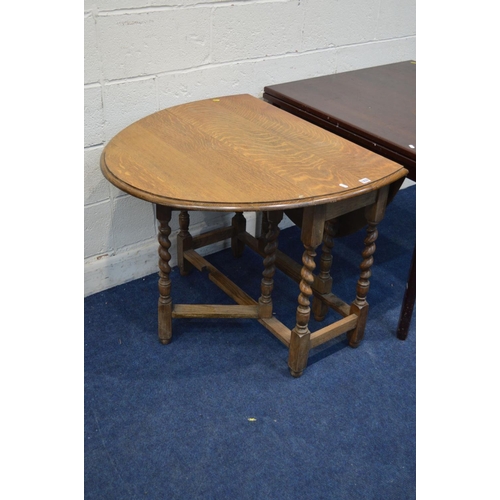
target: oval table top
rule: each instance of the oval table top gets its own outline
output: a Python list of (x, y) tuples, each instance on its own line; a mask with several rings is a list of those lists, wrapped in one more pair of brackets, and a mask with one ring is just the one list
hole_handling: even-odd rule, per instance
[(116, 135), (105, 148), (101, 157), (101, 169), (105, 177), (118, 188), (136, 197), (173, 208), (226, 211), (256, 211), (295, 208), (338, 201), (356, 196), (394, 182), (406, 175), (407, 170), (400, 165), (250, 95), (233, 95), (183, 104), (157, 112), (134, 123)]

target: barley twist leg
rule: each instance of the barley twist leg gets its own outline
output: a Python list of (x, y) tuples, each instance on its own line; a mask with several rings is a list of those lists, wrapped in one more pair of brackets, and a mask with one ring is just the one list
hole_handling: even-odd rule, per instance
[(171, 244), (169, 237), (171, 232), (171, 228), (169, 224), (171, 219), (171, 209), (157, 204), (157, 218), (159, 222), (159, 231), (158, 235), (159, 247), (159, 276), (158, 287), (159, 291), (158, 312), (158, 333), (159, 339), (162, 344), (167, 344), (171, 341), (172, 333), (172, 308), (171, 287), (170, 274), (171, 270), (170, 263), (171, 256), (169, 251)]

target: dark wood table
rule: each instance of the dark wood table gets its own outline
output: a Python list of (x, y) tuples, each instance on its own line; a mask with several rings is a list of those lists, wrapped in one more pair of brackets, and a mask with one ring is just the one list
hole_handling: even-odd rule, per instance
[[(416, 181), (416, 64), (413, 60), (397, 63), (264, 87), (264, 99), (278, 107), (396, 162), (408, 169), (408, 179)], [(416, 254), (415, 247), (397, 329), (397, 337), (403, 340), (407, 337), (416, 297)]]
[[(101, 170), (108, 180), (123, 191), (155, 204), (159, 228), (159, 270), (158, 335), (161, 343), (168, 344), (172, 337), (172, 320), (178, 318), (255, 318), (289, 348), (288, 366), (293, 377), (299, 377), (306, 367), (310, 349), (345, 333), (351, 346), (357, 348), (363, 337), (368, 311), (367, 296), (378, 223), (382, 220), (387, 204), (397, 192), (408, 171), (402, 166), (249, 95), (222, 97), (184, 104), (160, 111), (142, 119), (123, 130), (108, 143), (101, 156)], [(179, 210), (179, 230), (176, 243), (180, 273), (185, 274), (194, 268), (208, 273), (209, 279), (235, 300), (235, 305), (203, 304), (173, 304), (171, 295), (170, 266), (170, 222), (173, 210)], [(255, 300), (198, 253), (196, 249), (230, 238), (234, 255), (241, 258), (245, 244), (264, 258), (260, 297)], [(361, 254), (361, 269), (354, 301), (349, 304), (333, 294), (330, 274), (332, 238), (337, 231), (356, 230), (365, 227), (367, 234)], [(296, 325), (291, 331), (273, 315), (273, 277), (277, 267), (299, 283)], [(291, 210), (298, 219), (304, 251), (301, 265), (277, 249), (280, 219)], [(193, 237), (189, 231), (190, 210), (233, 212), (232, 225)], [(244, 211), (266, 212), (267, 230), (261, 241), (246, 232)], [(308, 327), (311, 311), (318, 319), (324, 319), (330, 307), (342, 317), (312, 333)], [(316, 248), (322, 244), (319, 274), (314, 273)]]

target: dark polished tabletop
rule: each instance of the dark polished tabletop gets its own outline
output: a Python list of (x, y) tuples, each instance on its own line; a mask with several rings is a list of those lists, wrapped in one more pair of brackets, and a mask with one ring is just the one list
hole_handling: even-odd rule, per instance
[(263, 96), (265, 100), (283, 109), (348, 139), (381, 155), (405, 166), (409, 171), (409, 178), (416, 181), (416, 64), (414, 60), (396, 63), (269, 86), (265, 87)]

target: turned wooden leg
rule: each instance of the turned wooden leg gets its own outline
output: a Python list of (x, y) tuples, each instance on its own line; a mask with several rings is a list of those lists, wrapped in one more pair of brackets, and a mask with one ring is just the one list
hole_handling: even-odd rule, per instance
[(181, 210), (179, 214), (179, 226), (180, 230), (177, 236), (177, 248), (178, 264), (181, 276), (185, 276), (188, 275), (192, 268), (192, 264), (184, 258), (184, 252), (192, 248), (192, 237), (189, 231), (190, 216), (188, 210)]
[(171, 269), (169, 262), (171, 258), (169, 251), (171, 244), (169, 238), (171, 231), (169, 223), (171, 219), (171, 209), (160, 205), (156, 205), (156, 215), (159, 222), (159, 232), (158, 236), (159, 246), (159, 277), (158, 286), (159, 290), (158, 313), (158, 333), (159, 339), (162, 344), (167, 344), (171, 341), (172, 333), (172, 311), (171, 286), (170, 275)]
[(243, 241), (238, 238), (238, 235), (246, 232), (246, 220), (242, 212), (237, 212), (232, 219), (232, 225), (234, 229), (234, 234), (231, 239), (231, 246), (234, 257), (241, 257), (243, 253), (245, 245)]
[(266, 243), (265, 239), (269, 229), (268, 213), (269, 212), (266, 211), (262, 212), (261, 226), (260, 229), (260, 235), (258, 239), (259, 243), (259, 249), (263, 251)]
[(268, 231), (265, 237), (265, 242), (264, 251), (265, 257), (263, 262), (264, 266), (263, 277), (261, 283), (261, 295), (259, 299), (259, 318), (272, 318), (272, 301), (271, 294), (274, 284), (273, 279), (275, 272), (276, 253), (278, 245), (277, 241), (280, 231), (278, 225), (284, 214), (280, 211), (276, 212), (270, 212), (267, 217), (267, 223)]
[(297, 308), (296, 317), (296, 325), (291, 334), (291, 339), (289, 357), (289, 368), (292, 376), (297, 377), (301, 376), (307, 364), (310, 347), (310, 333), (308, 326), (310, 315), (310, 297), (312, 294), (311, 286), (314, 281), (313, 272), (315, 265), (314, 259), (316, 255), (314, 247), (306, 247), (302, 258), (303, 266), (301, 273), (300, 292), (298, 299), (299, 304)]
[(371, 267), (373, 263), (373, 254), (375, 250), (375, 242), (378, 236), (378, 232), (375, 225), (369, 224), (367, 231), (368, 234), (364, 241), (365, 247), (364, 251), (362, 252), (363, 260), (360, 266), (361, 270), (360, 277), (357, 284), (356, 293), (356, 297), (351, 305), (350, 314), (354, 314), (358, 315), (358, 320), (356, 328), (349, 332), (347, 336), (351, 347), (358, 347), (364, 335), (369, 305), (366, 299), (370, 284), (369, 279), (371, 275)]
[(300, 377), (307, 365), (310, 347), (310, 333), (308, 326), (311, 311), (310, 306), (310, 298), (312, 294), (312, 290), (311, 286), (314, 281), (313, 272), (315, 268), (315, 263), (314, 259), (316, 255), (315, 249), (322, 241), (325, 216), (325, 205), (321, 206), (305, 207), (303, 217), (301, 238), (305, 249), (302, 260), (303, 264), (301, 272), (301, 280), (299, 285), (300, 291), (298, 298), (298, 305), (296, 313), (296, 325), (291, 333), (288, 364), (290, 372), (293, 377)]
[(377, 240), (378, 234), (377, 226), (382, 219), (384, 215), (386, 205), (388, 189), (383, 187), (379, 192), (379, 195), (376, 203), (368, 207), (365, 212), (368, 224), (367, 229), (367, 236), (364, 241), (365, 248), (362, 253), (363, 260), (360, 266), (361, 271), (356, 290), (356, 297), (351, 305), (350, 314), (356, 314), (359, 318), (355, 329), (347, 333), (349, 344), (353, 348), (358, 347), (363, 338), (366, 324), (369, 305), (366, 299), (369, 290), (371, 273), (371, 268), (374, 262), (373, 255), (376, 249), (375, 241)]
[[(330, 273), (332, 262), (332, 249), (334, 245), (334, 237), (337, 228), (335, 219), (325, 222), (324, 229), (322, 252), (319, 264), (319, 272), (317, 279), (318, 291), (323, 294), (330, 293), (332, 288), (332, 278)], [(314, 316), (317, 321), (323, 321), (328, 311), (328, 306), (318, 298), (314, 296), (313, 300), (312, 309)]]

